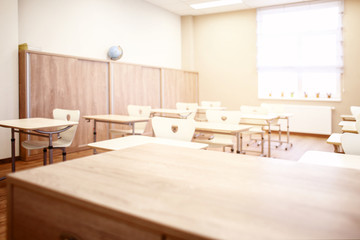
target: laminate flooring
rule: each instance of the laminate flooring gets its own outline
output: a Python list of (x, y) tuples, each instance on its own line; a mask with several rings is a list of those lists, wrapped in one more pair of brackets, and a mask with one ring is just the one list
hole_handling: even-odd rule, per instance
[[(327, 136), (310, 135), (292, 134), (290, 138), (291, 142), (294, 146), (285, 151), (286, 144), (276, 147), (277, 143), (272, 141), (272, 158), (284, 159), (292, 161), (296, 161), (307, 151), (312, 150), (332, 152), (334, 147), (326, 143)], [(6, 200), (7, 196), (6, 187), (6, 180), (0, 182), (0, 239), (6, 239), (6, 208), (7, 204)], [(17, 171), (18, 171), (35, 167), (42, 166), (42, 158), (38, 158), (40, 159), (29, 161), (16, 161), (16, 167)], [(70, 160), (90, 155), (92, 154), (92, 150), (88, 150), (75, 153), (71, 153), (67, 155), (67, 159)], [(10, 172), (11, 167), (11, 163), (0, 163), (0, 176), (3, 176)], [(250, 140), (244, 137), (244, 148), (253, 149), (260, 149), (253, 143), (248, 147), (246, 147), (246, 143)], [(61, 155), (55, 155), (54, 158), (54, 162), (61, 162)], [(265, 153), (267, 153), (267, 142), (265, 142)], [(250, 155), (257, 155), (259, 154), (253, 153), (247, 153)], [(209, 149), (212, 150), (220, 151), (223, 149)], [(274, 139), (276, 139), (276, 135), (273, 135)], [(285, 139), (285, 136), (282, 137)]]

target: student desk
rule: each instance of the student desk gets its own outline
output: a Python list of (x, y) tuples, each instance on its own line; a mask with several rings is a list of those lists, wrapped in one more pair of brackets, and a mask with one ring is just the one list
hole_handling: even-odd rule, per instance
[(161, 108), (159, 109), (151, 109), (151, 117), (158, 116), (170, 117), (181, 118), (186, 118), (193, 112), (188, 110), (170, 109)]
[(242, 151), (242, 140), (241, 133), (249, 130), (252, 126), (248, 125), (229, 124), (225, 123), (202, 122), (195, 122), (195, 130), (196, 132), (207, 133), (215, 133), (233, 135), (236, 137), (237, 153), (241, 153)]
[(328, 167), (298, 163), (291, 161), (177, 147), (152, 144), (104, 153), (10, 174), (8, 178), (8, 238), (13, 240), (24, 239), (84, 239), (89, 240), (102, 239), (279, 239), (360, 239), (359, 221), (360, 217), (360, 171), (351, 169)]
[(341, 117), (343, 121), (356, 121), (356, 120), (355, 116), (351, 115), (340, 115), (340, 117)]
[[(264, 121), (264, 124), (258, 124), (256, 125), (267, 126), (268, 138), (268, 157), (271, 157), (271, 128), (272, 122), (280, 118), (280, 115), (276, 114), (242, 114), (240, 123), (244, 120), (257, 120)], [(247, 122), (246, 124), (248, 124)]]
[[(52, 135), (58, 133), (65, 131), (72, 126), (78, 124), (78, 122), (74, 122), (63, 120), (52, 119), (46, 118), (27, 118), (23, 119), (5, 120), (0, 121), (0, 127), (11, 128), (11, 150), (12, 168), (12, 172), (15, 172), (15, 132), (20, 133), (31, 135), (35, 135), (49, 138), (49, 163), (51, 164), (53, 161), (53, 152), (52, 143), (53, 139)], [(4, 180), (6, 177), (2, 177), (0, 180)], [(65, 128), (58, 129), (63, 126)]]
[[(93, 120), (94, 122), (93, 130), (94, 142), (96, 142), (96, 126), (97, 122), (113, 123), (117, 124), (121, 124), (131, 126), (132, 130), (132, 135), (135, 135), (135, 123), (140, 122), (148, 122), (150, 118), (144, 117), (133, 116), (123, 115), (117, 115), (110, 114), (106, 115), (92, 115), (82, 116), (88, 121)], [(94, 149), (94, 153), (96, 153), (96, 149)]]
[(139, 135), (128, 136), (124, 137), (101, 141), (88, 144), (89, 147), (97, 149), (106, 150), (119, 150), (127, 148), (141, 145), (149, 143), (163, 144), (166, 145), (184, 147), (198, 149), (204, 149), (208, 147), (208, 144), (199, 143), (168, 139), (156, 137), (152, 137)]
[(299, 160), (299, 162), (319, 165), (328, 166), (347, 168), (357, 169), (360, 170), (360, 155), (356, 155), (344, 154), (327, 152), (317, 151), (307, 151)]
[(342, 132), (345, 133), (345, 132), (352, 133), (358, 133), (356, 127), (356, 121), (341, 121), (340, 123), (339, 121), (339, 126), (342, 126)]

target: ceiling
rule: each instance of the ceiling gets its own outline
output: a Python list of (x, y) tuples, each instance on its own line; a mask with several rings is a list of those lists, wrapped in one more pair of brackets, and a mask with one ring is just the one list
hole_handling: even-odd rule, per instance
[(190, 7), (190, 4), (200, 3), (212, 1), (216, 0), (145, 0), (145, 1), (181, 16), (191, 15), (195, 16), (196, 15), (210, 14), (215, 13), (226, 12), (240, 10), (256, 8), (271, 6), (285, 4), (310, 1), (312, 0), (242, 0), (242, 4), (236, 4), (227, 6), (212, 8), (195, 10)]

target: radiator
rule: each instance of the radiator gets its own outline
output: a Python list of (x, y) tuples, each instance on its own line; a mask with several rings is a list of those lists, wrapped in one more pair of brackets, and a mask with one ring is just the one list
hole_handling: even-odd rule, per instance
[[(285, 113), (290, 113), (294, 115), (290, 119), (290, 131), (293, 132), (305, 133), (318, 134), (330, 135), (332, 132), (332, 111), (335, 107), (325, 106), (321, 106), (299, 105), (282, 105)], [(281, 129), (286, 131), (286, 120), (281, 119)]]

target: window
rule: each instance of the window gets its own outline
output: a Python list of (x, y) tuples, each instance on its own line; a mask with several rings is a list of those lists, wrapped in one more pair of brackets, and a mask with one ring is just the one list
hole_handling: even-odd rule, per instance
[(343, 0), (332, 1), (320, 1), (275, 7), (258, 9), (257, 14), (257, 57), (258, 79), (258, 94), (260, 98), (313, 99), (335, 99), (339, 100), (341, 97), (341, 80), (343, 68), (342, 33), (342, 24)]

